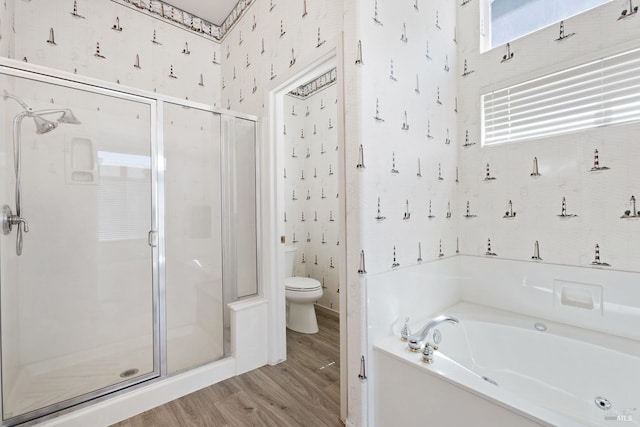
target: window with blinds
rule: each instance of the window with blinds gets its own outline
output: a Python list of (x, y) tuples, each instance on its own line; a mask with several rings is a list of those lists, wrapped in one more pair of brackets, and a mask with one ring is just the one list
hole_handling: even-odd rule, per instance
[(482, 145), (493, 145), (534, 139), (575, 132), (598, 127), (622, 124), (640, 121), (640, 49), (636, 49), (601, 59), (485, 94), (481, 96), (482, 114)]
[(98, 156), (100, 167), (100, 183), (98, 197), (98, 238), (100, 242), (145, 239), (151, 227), (151, 157), (145, 156), (112, 152), (98, 151)]

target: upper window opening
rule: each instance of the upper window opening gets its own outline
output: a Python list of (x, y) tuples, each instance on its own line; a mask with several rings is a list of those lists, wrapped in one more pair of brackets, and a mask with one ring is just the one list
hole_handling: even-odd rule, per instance
[(640, 122), (640, 48), (621, 53), (493, 91), (482, 95), (482, 146), (542, 138), (582, 131), (599, 127)]
[(491, 0), (491, 46), (496, 47), (548, 26), (606, 3), (612, 0)]

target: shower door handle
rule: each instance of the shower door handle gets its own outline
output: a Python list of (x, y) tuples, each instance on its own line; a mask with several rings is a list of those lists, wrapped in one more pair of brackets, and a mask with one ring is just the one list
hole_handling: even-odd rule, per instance
[(154, 230), (150, 230), (148, 234), (148, 245), (151, 247), (156, 247), (158, 246), (157, 241), (157, 232)]

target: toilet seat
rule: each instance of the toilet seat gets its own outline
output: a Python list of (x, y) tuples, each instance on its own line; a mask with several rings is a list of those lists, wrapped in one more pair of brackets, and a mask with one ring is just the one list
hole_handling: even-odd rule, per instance
[(315, 279), (303, 277), (291, 277), (285, 279), (285, 289), (290, 291), (303, 292), (310, 292), (319, 290), (322, 288), (320, 282)]

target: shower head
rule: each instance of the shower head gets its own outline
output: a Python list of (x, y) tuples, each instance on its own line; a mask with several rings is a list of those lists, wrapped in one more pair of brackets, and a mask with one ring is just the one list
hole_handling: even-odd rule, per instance
[(78, 125), (82, 123), (78, 120), (70, 109), (48, 109), (46, 110), (40, 110), (32, 112), (32, 115), (36, 115), (41, 116), (53, 114), (62, 114), (57, 120), (58, 123), (70, 124), (74, 124)]
[(36, 134), (43, 134), (51, 131), (55, 129), (58, 125), (58, 123), (46, 119), (37, 114), (33, 114), (32, 116), (34, 120), (36, 127)]
[[(4, 90), (3, 95), (3, 99), (12, 99), (19, 103), (24, 110), (16, 116), (16, 118), (29, 116), (33, 118), (36, 126), (36, 134), (43, 134), (56, 129), (59, 123), (80, 125), (82, 123), (78, 120), (70, 109), (51, 109), (35, 111), (17, 96), (11, 94)], [(50, 114), (62, 114), (55, 122), (47, 119), (42, 116)]]
[(56, 120), (60, 123), (71, 124), (80, 125), (81, 123), (75, 116), (71, 110), (67, 109), (63, 111), (62, 116)]

